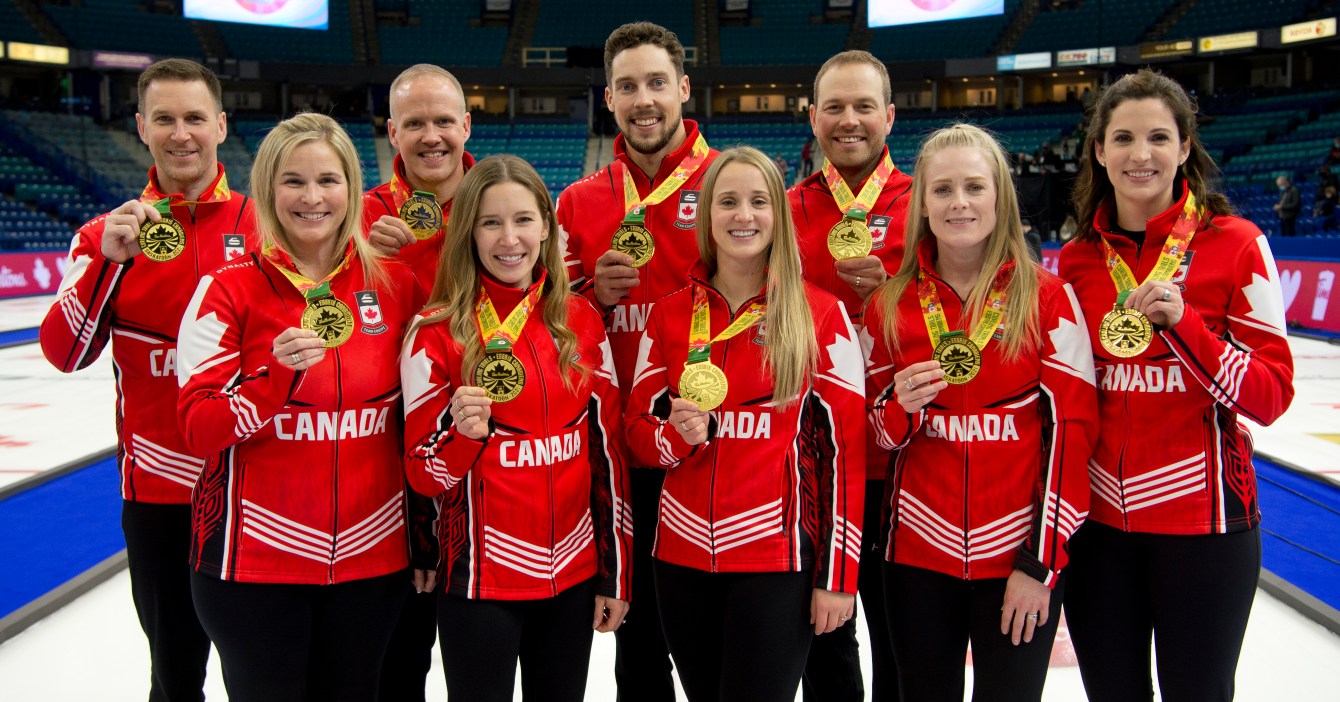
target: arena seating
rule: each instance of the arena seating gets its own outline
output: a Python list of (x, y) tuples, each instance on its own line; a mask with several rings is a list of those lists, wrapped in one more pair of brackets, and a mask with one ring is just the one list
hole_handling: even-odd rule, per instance
[[(874, 29), (869, 50), (885, 62), (975, 57), (986, 56), (1017, 9), (1022, 0), (1004, 0), (1004, 15), (956, 21)], [(820, 52), (824, 55), (811, 62), (819, 63), (843, 47), (840, 40), (837, 47), (826, 47)]]
[(471, 22), (479, 17), (482, 3), (477, 0), (408, 0), (408, 14), (412, 24), (406, 26), (386, 25), (377, 27), (382, 64), (405, 66), (425, 62), (446, 66), (497, 66), (501, 64), (503, 51), (509, 31), (504, 27), (471, 27)]
[(144, 12), (134, 0), (84, 0), (77, 4), (62, 5), (42, 2), (42, 8), (74, 46), (81, 48), (153, 53), (157, 55), (201, 58), (204, 52), (188, 21), (179, 14), (160, 14)]
[(245, 60), (261, 60), (278, 62), (328, 64), (348, 64), (354, 62), (349, 14), (349, 2), (329, 2), (329, 26), (327, 30), (295, 30), (224, 22), (214, 24), (233, 58)]
[[(580, 11), (574, 11), (574, 5), (556, 0), (549, 0), (541, 3), (531, 45), (537, 47), (603, 47), (611, 29), (627, 22), (650, 21), (659, 24), (676, 33), (683, 45), (690, 46), (695, 44), (692, 2), (662, 2), (618, 0), (588, 0), (580, 4)], [(594, 17), (602, 18), (600, 22), (590, 21)], [(479, 4), (476, 0), (473, 4), (476, 9)]]
[(553, 195), (557, 195), (566, 186), (582, 177), (587, 143), (587, 128), (584, 123), (568, 121), (522, 121), (513, 125), (503, 124), (476, 123), (472, 125), (472, 134), (466, 148), (477, 160), (498, 153), (512, 153), (524, 158), (534, 166)]
[(1267, 27), (1273, 27), (1305, 19), (1307, 10), (1317, 4), (1311, 0), (1216, 0), (1212, 2), (1197, 2), (1163, 36), (1168, 39), (1188, 38)]
[(813, 24), (812, 19), (821, 13), (822, 4), (811, 0), (753, 0), (751, 13), (758, 24), (747, 26), (721, 26), (719, 36), (722, 65), (774, 65), (819, 64), (835, 53), (842, 50), (851, 27), (850, 23), (826, 24)]
[(1128, 0), (1118, 3), (1089, 0), (1080, 4), (1038, 13), (1013, 49), (1013, 53), (1028, 53), (1061, 49), (1127, 45), (1139, 43), (1154, 23), (1176, 4), (1178, 0)]
[(36, 30), (28, 19), (10, 1), (6, 0), (0, 3), (0, 40), (15, 41), (42, 44), (47, 43), (46, 39)]

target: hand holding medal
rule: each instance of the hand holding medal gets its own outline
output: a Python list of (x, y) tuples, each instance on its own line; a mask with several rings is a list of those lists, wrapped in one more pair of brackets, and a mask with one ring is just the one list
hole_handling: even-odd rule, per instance
[(181, 254), (185, 246), (185, 231), (181, 224), (174, 219), (170, 211), (169, 198), (163, 198), (152, 206), (161, 216), (156, 222), (147, 218), (141, 226), (138, 237), (138, 244), (145, 256), (157, 262), (165, 262), (174, 259)]
[(944, 380), (945, 373), (939, 360), (929, 360), (910, 365), (897, 372), (894, 377), (894, 395), (900, 406), (909, 414), (917, 413), (937, 397), (940, 392), (948, 387), (949, 383)]
[(348, 305), (334, 297), (330, 289), (329, 280), (304, 292), (307, 303), (301, 318), (301, 327), (315, 333), (323, 342), (326, 349), (340, 346), (351, 338), (355, 322), (353, 314)]
[(108, 260), (117, 264), (124, 264), (140, 253), (141, 249), (138, 242), (141, 225), (153, 221), (155, 217), (160, 217), (152, 205), (138, 200), (131, 200), (111, 211), (104, 219), (100, 249), (103, 256)]
[(699, 408), (693, 401), (681, 397), (671, 399), (671, 411), (667, 421), (688, 445), (700, 445), (706, 441), (709, 422), (708, 412)]
[(443, 215), (441, 207), (436, 200), (433, 192), (415, 191), (413, 195), (404, 202), (399, 211), (400, 219), (404, 221), (415, 238), (420, 241), (430, 239), (440, 231), (443, 223)]
[(305, 329), (290, 327), (281, 332), (272, 343), (272, 356), (277, 364), (288, 367), (296, 371), (301, 371), (309, 368), (324, 360), (326, 353), (326, 347), (324, 342), (315, 332)]
[(449, 408), (450, 415), (458, 433), (472, 440), (480, 441), (488, 436), (492, 400), (488, 397), (485, 388), (472, 386), (463, 386), (457, 388), (452, 398)]

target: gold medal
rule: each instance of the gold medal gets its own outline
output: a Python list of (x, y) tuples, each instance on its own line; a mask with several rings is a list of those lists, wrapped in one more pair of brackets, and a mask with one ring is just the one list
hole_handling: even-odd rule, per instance
[(138, 236), (138, 243), (145, 256), (155, 261), (160, 262), (170, 261), (181, 254), (185, 246), (185, 234), (183, 226), (169, 215), (165, 215), (157, 222), (146, 220), (140, 229)]
[(1115, 356), (1122, 358), (1128, 358), (1140, 355), (1148, 348), (1152, 340), (1153, 332), (1152, 326), (1148, 318), (1137, 310), (1118, 304), (1102, 318), (1099, 329), (1099, 336), (1102, 347)]
[(720, 406), (726, 399), (728, 388), (728, 381), (724, 372), (710, 361), (686, 364), (679, 382), (679, 392), (681, 397), (696, 403), (700, 411), (710, 411)]
[(625, 253), (634, 258), (632, 266), (638, 268), (650, 261), (655, 252), (655, 245), (651, 234), (644, 226), (624, 222), (618, 229), (614, 235), (611, 244), (613, 250)]
[(301, 318), (301, 328), (308, 330), (315, 331), (322, 340), (326, 348), (338, 347), (350, 339), (354, 325), (354, 317), (349, 307), (341, 301), (333, 297), (322, 297), (308, 302)]
[(487, 397), (494, 402), (501, 403), (509, 401), (517, 397), (523, 389), (526, 379), (525, 369), (519, 360), (510, 352), (488, 353), (477, 365), (474, 375), (474, 384), (485, 389)]
[(828, 249), (835, 260), (863, 258), (869, 255), (872, 249), (873, 241), (868, 227), (864, 221), (845, 217), (831, 228), (828, 237)]
[(422, 241), (431, 238), (439, 232), (442, 226), (442, 208), (431, 194), (416, 191), (414, 195), (408, 198), (399, 210), (399, 216), (407, 225), (417, 240)]
[(971, 339), (960, 334), (942, 336), (933, 353), (933, 359), (940, 364), (945, 373), (943, 380), (950, 384), (964, 384), (972, 380), (980, 370), (982, 362), (981, 353), (977, 346)]

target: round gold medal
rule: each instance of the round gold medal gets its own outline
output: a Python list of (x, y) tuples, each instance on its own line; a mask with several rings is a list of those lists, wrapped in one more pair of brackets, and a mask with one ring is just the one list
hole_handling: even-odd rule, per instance
[(503, 353), (487, 353), (477, 366), (474, 375), (475, 385), (484, 389), (488, 398), (494, 402), (501, 403), (509, 401), (517, 397), (523, 389), (526, 379), (525, 369), (519, 360), (510, 352)]
[(622, 223), (612, 238), (611, 246), (613, 250), (625, 253), (634, 258), (632, 266), (636, 268), (644, 265), (651, 259), (655, 252), (655, 245), (651, 234), (645, 227), (636, 224)]
[(340, 346), (351, 338), (355, 320), (350, 308), (343, 302), (333, 297), (325, 297), (309, 301), (301, 317), (301, 328), (308, 330), (315, 331), (322, 340), (326, 349)]
[(181, 254), (185, 246), (185, 234), (183, 226), (170, 216), (164, 216), (158, 222), (146, 220), (140, 229), (138, 236), (138, 243), (145, 256), (155, 261), (160, 262), (170, 261)]
[(400, 209), (399, 216), (407, 225), (417, 240), (425, 240), (431, 238), (439, 232), (442, 226), (442, 209), (434, 198), (417, 194), (407, 199)]
[(856, 258), (864, 258), (870, 254), (873, 244), (872, 236), (865, 222), (845, 217), (831, 228), (828, 237), (828, 249), (835, 260), (840, 260)]
[(679, 382), (679, 392), (682, 397), (697, 404), (700, 411), (709, 411), (718, 407), (725, 401), (728, 390), (728, 379), (722, 370), (709, 361), (686, 364)]
[(1128, 358), (1140, 355), (1148, 348), (1152, 340), (1153, 332), (1152, 326), (1148, 318), (1137, 310), (1118, 305), (1104, 316), (1099, 326), (1099, 336), (1102, 347), (1115, 356), (1122, 358)]
[(943, 380), (950, 384), (964, 384), (972, 380), (979, 373), (982, 363), (981, 354), (975, 342), (963, 335), (943, 336), (933, 351), (933, 359), (940, 364), (945, 373)]

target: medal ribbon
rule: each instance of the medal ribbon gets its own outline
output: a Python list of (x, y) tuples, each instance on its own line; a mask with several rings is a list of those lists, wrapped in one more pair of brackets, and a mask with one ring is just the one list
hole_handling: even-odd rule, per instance
[(756, 301), (737, 317), (735, 321), (714, 338), (709, 339), (710, 333), (710, 313), (706, 292), (703, 286), (695, 286), (691, 320), (687, 364), (709, 361), (711, 344), (720, 341), (725, 341), (749, 328), (763, 318), (766, 312), (766, 303)]
[(508, 352), (519, 337), (533, 308), (537, 305), (546, 279), (546, 273), (542, 272), (532, 289), (512, 311), (504, 321), (500, 321), (497, 313), (485, 288), (481, 284), (475, 307), (477, 325), (480, 331), (485, 353)]
[[(1182, 212), (1172, 226), (1155, 265), (1146, 277), (1145, 281), (1169, 281), (1176, 272), (1187, 249), (1203, 217), (1204, 210), (1200, 207), (1193, 194), (1188, 193)], [(1116, 253), (1106, 238), (1099, 236), (1104, 251), (1105, 262), (1118, 293), (1118, 304), (1124, 304), (1126, 296), (1139, 285), (1129, 267)]]
[(152, 204), (153, 209), (157, 211), (165, 218), (170, 218), (172, 217), (170, 209), (170, 198), (165, 197)]
[[(996, 277), (991, 290), (983, 307), (981, 318), (969, 338), (973, 341), (979, 351), (983, 351), (992, 339), (994, 332), (1003, 317), (1007, 286), (1012, 276), (1012, 271), (1002, 270)], [(935, 283), (922, 268), (918, 274), (918, 298), (932, 347), (936, 347), (944, 336), (961, 333), (949, 330)]]
[(350, 264), (353, 254), (353, 246), (351, 242), (341, 262), (327, 275), (321, 281), (314, 281), (304, 276), (293, 268), (291, 258), (279, 247), (269, 246), (261, 253), (266, 258), (272, 262), (275, 266), (304, 297), (309, 302), (332, 295), (330, 288), (330, 281)]
[(219, 174), (213, 188), (205, 193), (201, 200), (186, 200), (183, 194), (177, 193), (170, 194), (161, 192), (156, 185), (156, 165), (150, 169), (150, 178), (139, 199), (144, 202), (157, 202), (163, 199), (168, 199), (171, 206), (192, 206), (208, 202), (221, 202), (228, 201), (231, 196), (223, 166), (219, 163)]
[(625, 223), (641, 225), (645, 220), (645, 211), (647, 207), (660, 203), (683, 186), (687, 181), (704, 163), (709, 153), (709, 147), (701, 132), (694, 143), (691, 152), (667, 178), (645, 198), (639, 199), (637, 187), (628, 166), (624, 163), (624, 189)]
[(859, 195), (855, 195), (843, 179), (835, 166), (826, 159), (822, 169), (827, 185), (844, 217), (865, 223), (869, 212), (878, 198), (883, 186), (887, 182), (894, 169), (894, 165), (887, 151), (882, 160), (862, 187)]

